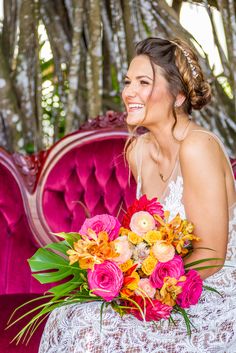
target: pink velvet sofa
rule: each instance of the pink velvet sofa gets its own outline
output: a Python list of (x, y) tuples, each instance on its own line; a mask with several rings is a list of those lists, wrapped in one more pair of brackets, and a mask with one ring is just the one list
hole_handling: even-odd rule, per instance
[(124, 124), (124, 114), (108, 112), (105, 116), (89, 122), (78, 131), (65, 137), (58, 142), (48, 151), (43, 151), (36, 156), (26, 157), (16, 153), (12, 155), (0, 148), (0, 293), (0, 353), (26, 352), (37, 353), (43, 324), (27, 346), (21, 344), (17, 345), (9, 343), (21, 326), (16, 326), (4, 332), (6, 322), (14, 308), (26, 301), (37, 296), (45, 291), (46, 287), (41, 285), (31, 276), (27, 260), (39, 247), (57, 239), (51, 232), (70, 231), (78, 231), (86, 216), (87, 210), (92, 216), (101, 213), (107, 213), (122, 216), (123, 210), (135, 199), (135, 183), (133, 178), (129, 178), (129, 171), (124, 162), (123, 148), (128, 134)]
[[(27, 346), (21, 344), (17, 345), (8, 343), (21, 328), (20, 324), (4, 332), (6, 322), (14, 308), (28, 300), (36, 297), (45, 291), (46, 287), (41, 285), (31, 276), (27, 261), (39, 247), (55, 240), (55, 236), (50, 232), (71, 231), (77, 231), (84, 220), (88, 210), (91, 216), (101, 213), (107, 213), (122, 216), (122, 212), (135, 198), (135, 183), (132, 177), (130, 179), (128, 169), (124, 162), (123, 149), (128, 134), (124, 124), (124, 114), (108, 112), (104, 117), (100, 117), (87, 123), (78, 131), (67, 136), (58, 142), (50, 149), (33, 156), (23, 156), (16, 153), (12, 155), (0, 148), (0, 284), (0, 353), (37, 353), (41, 334), (44, 325), (41, 326)], [(232, 161), (236, 176), (236, 161)]]

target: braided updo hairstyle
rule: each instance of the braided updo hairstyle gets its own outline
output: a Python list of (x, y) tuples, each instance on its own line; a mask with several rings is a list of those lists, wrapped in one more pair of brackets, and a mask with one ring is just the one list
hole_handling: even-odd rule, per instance
[[(176, 97), (178, 93), (183, 93), (186, 98), (181, 107), (186, 114), (191, 114), (193, 108), (194, 109), (199, 110), (209, 102), (211, 98), (211, 90), (210, 86), (206, 80), (199, 64), (197, 56), (187, 43), (179, 39), (172, 40), (168, 40), (155, 37), (150, 37), (144, 40), (143, 40), (136, 45), (136, 55), (145, 55), (149, 58), (153, 71), (154, 79), (155, 81), (155, 69), (154, 64), (162, 68), (163, 74), (169, 85), (170, 91), (174, 98)], [(176, 119), (175, 108), (173, 105), (173, 111)]]

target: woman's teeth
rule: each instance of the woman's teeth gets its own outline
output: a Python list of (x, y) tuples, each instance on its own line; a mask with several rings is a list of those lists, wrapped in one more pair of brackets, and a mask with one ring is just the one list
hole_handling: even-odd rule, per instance
[(131, 111), (138, 110), (143, 108), (145, 106), (142, 104), (130, 104), (128, 105), (129, 111)]

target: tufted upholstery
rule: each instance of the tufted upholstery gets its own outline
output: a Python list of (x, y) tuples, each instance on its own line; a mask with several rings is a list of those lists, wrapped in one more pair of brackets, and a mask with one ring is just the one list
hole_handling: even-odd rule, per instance
[[(0, 294), (21, 293), (40, 293), (45, 290), (45, 286), (41, 286), (30, 274), (29, 268), (26, 260), (33, 255), (37, 247), (58, 239), (51, 232), (70, 231), (78, 231), (87, 214), (92, 216), (96, 214), (107, 213), (121, 217), (125, 208), (131, 203), (135, 196), (135, 183), (133, 179), (129, 179), (129, 172), (124, 163), (123, 150), (127, 135), (125, 130), (113, 131), (105, 128), (105, 131), (81, 132), (67, 136), (45, 154), (39, 164), (37, 171), (33, 161), (31, 166), (23, 164), (19, 169), (19, 157), (17, 169), (15, 159), (2, 150), (2, 162), (0, 166), (0, 216), (1, 234), (0, 261), (2, 272), (0, 278)], [(32, 169), (36, 175), (33, 181), (32, 177)]]
[[(134, 195), (134, 183), (132, 183), (132, 188), (131, 192), (127, 192), (129, 185), (128, 169), (124, 167), (124, 158), (122, 152), (125, 143), (125, 139), (118, 136), (112, 139), (108, 136), (106, 136), (92, 143), (86, 143), (71, 150), (62, 157), (54, 167), (48, 176), (44, 187), (43, 198), (43, 209), (46, 220), (50, 228), (55, 232), (64, 230), (67, 231), (78, 231), (85, 217), (85, 211), (82, 205), (86, 206), (92, 216), (97, 214), (106, 213), (117, 215), (121, 207), (125, 207), (130, 204)], [(119, 214), (120, 218), (123, 213), (122, 211)]]
[(8, 169), (3, 165), (1, 165), (0, 170), (0, 226), (1, 232), (0, 261), (1, 274), (0, 277), (0, 294), (7, 294), (19, 292), (23, 292), (26, 293), (42, 291), (42, 289), (38, 282), (32, 278), (26, 259), (32, 255), (37, 249), (35, 245), (32, 241), (32, 234), (30, 229), (28, 223), (23, 204), (22, 196), (19, 187), (9, 169)]

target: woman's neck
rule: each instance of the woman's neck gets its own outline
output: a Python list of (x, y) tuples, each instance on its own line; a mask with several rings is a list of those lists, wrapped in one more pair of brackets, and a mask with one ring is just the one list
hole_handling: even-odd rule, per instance
[(173, 120), (165, 123), (160, 122), (160, 124), (152, 128), (149, 128), (150, 133), (150, 137), (153, 143), (155, 150), (159, 152), (153, 153), (157, 155), (153, 158), (160, 162), (164, 159), (167, 159), (171, 161), (175, 157), (178, 152), (181, 140), (185, 137), (191, 123), (191, 121), (187, 115), (178, 119), (173, 131)]

